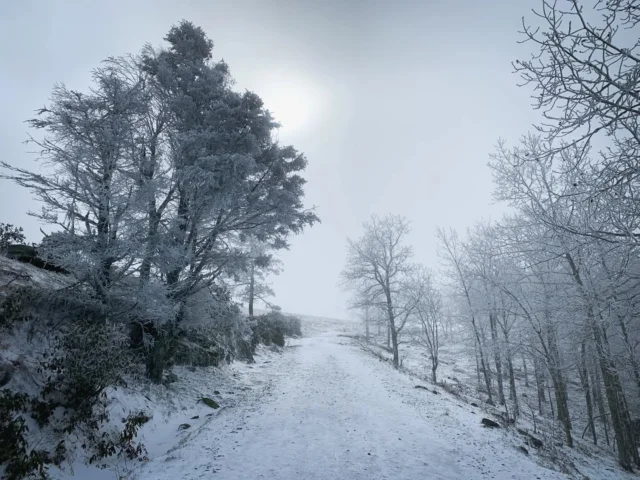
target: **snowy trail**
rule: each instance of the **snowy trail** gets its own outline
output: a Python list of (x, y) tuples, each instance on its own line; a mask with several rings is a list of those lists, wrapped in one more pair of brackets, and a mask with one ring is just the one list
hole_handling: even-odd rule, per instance
[(416, 381), (401, 374), (350, 344), (348, 339), (328, 334), (302, 340), (278, 361), (271, 364), (257, 364), (255, 369), (272, 374), (269, 393), (249, 404), (223, 413), (166, 456), (153, 460), (140, 468), (139, 480), (216, 478), (223, 479), (447, 479), (545, 479), (568, 478), (562, 474), (542, 468), (515, 448), (501, 430), (485, 430), (480, 425), (480, 413), (450, 397), (415, 388)]

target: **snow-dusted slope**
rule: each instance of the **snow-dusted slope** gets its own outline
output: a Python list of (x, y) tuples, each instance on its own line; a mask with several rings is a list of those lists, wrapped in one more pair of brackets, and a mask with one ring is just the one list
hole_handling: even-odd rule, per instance
[(511, 436), (502, 430), (488, 430), (481, 427), (479, 412), (447, 395), (414, 388), (415, 381), (359, 349), (348, 338), (329, 333), (297, 341), (284, 355), (268, 364), (258, 363), (257, 367), (271, 387), (263, 397), (221, 414), (167, 455), (156, 458), (140, 467), (136, 478), (140, 480), (217, 478), (222, 479), (427, 479), (559, 479), (567, 476), (538, 466), (532, 458), (519, 451)]
[(56, 273), (39, 268), (29, 264), (10, 259), (0, 254), (0, 296), (5, 295), (8, 290), (21, 286), (30, 286), (35, 285), (40, 287), (59, 288), (63, 288), (72, 283), (73, 279), (69, 276)]

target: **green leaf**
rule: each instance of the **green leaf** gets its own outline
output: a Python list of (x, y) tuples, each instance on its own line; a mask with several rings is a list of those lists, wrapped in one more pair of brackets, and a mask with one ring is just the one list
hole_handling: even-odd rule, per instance
[(215, 409), (219, 408), (219, 404), (213, 400), (207, 397), (203, 397), (202, 396), (201, 401), (211, 408)]

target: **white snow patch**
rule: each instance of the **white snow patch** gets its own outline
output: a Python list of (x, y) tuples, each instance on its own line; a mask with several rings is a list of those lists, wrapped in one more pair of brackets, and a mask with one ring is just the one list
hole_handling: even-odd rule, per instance
[(352, 344), (350, 340), (332, 333), (292, 342), (286, 353), (269, 364), (259, 364), (260, 377), (272, 385), (265, 397), (255, 396), (222, 413), (167, 454), (140, 466), (132, 477), (139, 480), (218, 478), (227, 480), (254, 478), (283, 479), (413, 479), (418, 478), (441, 479), (565, 479), (567, 475), (541, 467), (531, 458), (518, 451), (511, 434), (504, 430), (486, 430), (480, 424), (480, 415), (450, 396), (414, 388), (415, 380), (378, 361)]

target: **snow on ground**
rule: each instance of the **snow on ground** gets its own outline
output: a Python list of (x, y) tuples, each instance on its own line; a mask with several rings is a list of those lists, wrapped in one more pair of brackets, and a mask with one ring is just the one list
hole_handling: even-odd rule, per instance
[[(144, 384), (110, 392), (112, 419), (117, 424), (130, 411), (144, 410), (153, 414), (152, 420), (142, 428), (138, 439), (147, 447), (148, 460), (128, 462), (114, 460), (106, 463), (104, 469), (84, 465), (79, 455), (72, 471), (52, 471), (54, 480), (73, 478), (104, 480), (257, 479), (460, 479), (558, 479), (577, 478), (538, 465), (545, 460), (529, 447), (529, 456), (519, 450), (523, 440), (511, 429), (484, 429), (479, 421), (486, 413), (437, 387), (432, 386), (407, 373), (394, 370), (388, 362), (379, 360), (345, 333), (352, 331), (352, 323), (305, 316), (304, 329), (311, 336), (295, 340), (288, 339), (283, 351), (260, 347), (254, 364), (237, 363), (220, 368), (173, 368), (179, 380), (168, 387)], [(576, 451), (570, 457), (590, 480), (632, 478), (614, 466), (612, 461), (590, 460)], [(222, 408), (214, 410), (198, 401), (203, 395), (216, 400)], [(180, 425), (187, 423), (190, 427), (181, 431)], [(415, 388), (417, 383), (429, 388)]]
[(42, 269), (29, 264), (16, 261), (0, 255), (0, 297), (4, 296), (10, 288), (29, 286), (33, 285), (44, 286), (57, 289), (66, 287), (74, 280), (70, 277)]
[[(261, 346), (256, 353), (257, 364), (248, 364), (239, 362), (221, 367), (175, 367), (171, 370), (179, 380), (167, 386), (133, 382), (129, 388), (117, 388), (108, 391), (110, 424), (121, 429), (123, 425), (122, 420), (131, 412), (144, 411), (153, 418), (140, 429), (136, 441), (144, 444), (151, 462), (160, 458), (171, 458), (172, 452), (199, 435), (202, 430), (217, 428), (218, 417), (223, 418), (228, 410), (234, 410), (265, 394), (271, 384), (259, 372), (273, 362), (277, 361), (283, 354), (277, 350)], [(87, 465), (82, 451), (78, 451), (73, 465), (62, 470), (52, 469), (52, 480), (65, 480), (69, 478), (100, 480), (129, 479), (132, 472), (140, 467), (141, 462), (114, 458), (102, 461), (97, 465)], [(204, 397), (209, 398), (220, 404), (218, 409), (213, 409), (200, 401)], [(180, 426), (188, 423), (189, 428), (182, 430)]]
[[(589, 436), (579, 435), (586, 430), (586, 423), (574, 412), (584, 411), (586, 407), (580, 403), (585, 399), (580, 390), (580, 385), (570, 381), (567, 388), (578, 390), (571, 392), (571, 409), (575, 409), (572, 416), (574, 449), (563, 446), (564, 434), (557, 424), (552, 421), (548, 403), (542, 405), (547, 415), (543, 418), (536, 414), (537, 432), (531, 420), (531, 413), (537, 410), (536, 389), (533, 377), (533, 365), (529, 366), (529, 386), (526, 386), (523, 366), (517, 357), (514, 361), (514, 367), (517, 387), (522, 414), (518, 419), (518, 427), (528, 431), (544, 441), (546, 447), (537, 458), (538, 463), (552, 466), (557, 469), (560, 465), (580, 478), (584, 477), (597, 480), (628, 478), (638, 478), (621, 470), (617, 464), (614, 449), (603, 444), (596, 446), (591, 442)], [(504, 407), (490, 407), (485, 404), (486, 394), (477, 392), (476, 366), (473, 361), (473, 357), (465, 343), (463, 334), (449, 336), (439, 353), (438, 382), (444, 382), (451, 389), (457, 392), (458, 401), (466, 404), (475, 403), (481, 405), (485, 415), (493, 419), (495, 413), (504, 413)], [(426, 349), (412, 343), (406, 343), (400, 346), (400, 357), (403, 372), (425, 381), (429, 381), (431, 364)], [(386, 339), (384, 335), (376, 337), (372, 336), (371, 343), (364, 347), (377, 356), (386, 358), (390, 362), (393, 355), (381, 345)]]
[(291, 342), (283, 355), (266, 364), (259, 357), (253, 370), (269, 387), (206, 422), (173, 449), (139, 466), (133, 477), (138, 480), (218, 478), (223, 479), (468, 479), (562, 479), (568, 476), (541, 467), (518, 450), (511, 434), (502, 429), (490, 430), (481, 427), (479, 412), (448, 395), (415, 388), (415, 380), (397, 371), (358, 348), (350, 339), (339, 335), (335, 331)]

